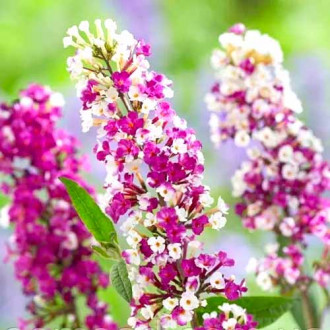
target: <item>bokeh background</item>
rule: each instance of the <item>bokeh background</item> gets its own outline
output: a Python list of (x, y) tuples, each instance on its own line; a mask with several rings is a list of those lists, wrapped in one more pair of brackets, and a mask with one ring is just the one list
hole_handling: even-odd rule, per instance
[[(66, 99), (64, 118), (60, 124), (82, 139), (83, 151), (91, 155), (91, 172), (88, 179), (100, 187), (104, 177), (103, 169), (94, 161), (91, 151), (94, 144), (94, 133), (82, 135), (79, 120), (79, 104), (72, 84), (66, 71), (66, 58), (73, 50), (63, 50), (62, 39), (68, 27), (81, 21), (110, 17), (116, 20), (120, 28), (129, 30), (153, 45), (152, 65), (155, 70), (165, 72), (168, 77), (174, 81), (175, 96), (173, 102), (178, 113), (186, 118), (204, 144), (206, 159), (206, 182), (211, 186), (215, 196), (221, 193), (228, 203), (233, 203), (230, 193), (230, 177), (239, 163), (244, 158), (244, 154), (229, 144), (216, 151), (212, 147), (208, 137), (208, 113), (203, 102), (204, 95), (211, 85), (213, 78), (209, 63), (210, 52), (217, 46), (218, 35), (236, 22), (242, 22), (250, 28), (260, 29), (278, 39), (285, 53), (285, 66), (290, 70), (294, 88), (304, 105), (303, 118), (324, 142), (326, 155), (330, 157), (330, 43), (329, 39), (330, 21), (330, 1), (326, 0), (120, 0), (0, 0), (0, 101), (13, 100), (21, 88), (32, 82), (46, 84), (63, 93)], [(207, 234), (205, 240), (208, 251), (223, 248), (236, 259), (236, 275), (241, 278), (245, 277), (245, 267), (249, 258), (254, 255), (261, 255), (263, 246), (270, 238), (262, 233), (252, 234), (243, 229), (238, 218), (231, 214), (226, 228), (218, 235)], [(18, 317), (24, 315), (24, 298), (20, 292), (19, 285), (15, 282), (10, 264), (3, 264), (4, 243), (10, 235), (10, 230), (0, 229), (0, 330), (15, 326)], [(115, 318), (123, 322), (128, 308), (118, 297), (113, 295), (112, 299)], [(287, 313), (268, 329), (296, 329), (297, 325)], [(261, 293), (253, 283), (253, 278), (248, 278), (250, 295)], [(314, 245), (312, 253), (318, 253), (318, 247)]]

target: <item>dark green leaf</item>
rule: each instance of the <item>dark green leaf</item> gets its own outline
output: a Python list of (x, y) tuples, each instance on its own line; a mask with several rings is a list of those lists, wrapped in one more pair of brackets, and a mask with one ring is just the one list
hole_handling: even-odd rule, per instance
[(93, 236), (100, 242), (112, 243), (112, 241), (117, 241), (117, 236), (115, 228), (111, 220), (104, 214), (100, 208), (86, 190), (79, 185), (74, 181), (67, 178), (63, 177), (59, 179), (64, 183), (73, 205), (79, 216)]
[(122, 260), (113, 265), (110, 273), (111, 281), (112, 285), (121, 296), (129, 303), (132, 299), (132, 289), (130, 281), (128, 277), (128, 274), (125, 262)]
[(203, 308), (199, 308), (197, 312), (198, 318), (200, 323), (202, 320), (202, 315), (205, 313), (210, 313), (213, 311), (219, 311), (218, 307), (224, 303), (236, 304), (240, 306), (245, 309), (248, 313), (253, 315), (254, 319), (258, 322), (258, 328), (262, 328), (271, 324), (274, 322), (286, 312), (292, 308), (293, 303), (293, 299), (289, 298), (280, 297), (262, 296), (251, 296), (243, 297), (234, 301), (230, 301), (223, 297), (218, 296), (216, 297), (211, 297), (207, 299), (207, 306)]

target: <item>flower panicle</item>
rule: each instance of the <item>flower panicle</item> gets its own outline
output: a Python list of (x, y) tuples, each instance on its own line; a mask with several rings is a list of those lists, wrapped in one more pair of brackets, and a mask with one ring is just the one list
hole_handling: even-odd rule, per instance
[(210, 208), (214, 202), (209, 188), (203, 184), (204, 161), (201, 142), (197, 140), (194, 131), (188, 127), (186, 121), (180, 118), (167, 100), (173, 96), (172, 83), (165, 75), (151, 70), (148, 60), (152, 50), (144, 40), (136, 40), (128, 31), (118, 32), (115, 24), (107, 20), (102, 23), (97, 20), (96, 29), (104, 29), (95, 33), (90, 32), (85, 23), (70, 29), (63, 43), (76, 47), (76, 54), (68, 60), (68, 69), (73, 80), (77, 81), (78, 94), (82, 102), (81, 117), (84, 132), (94, 126), (98, 127), (98, 140), (95, 149), (96, 157), (106, 166), (105, 193), (102, 205), (106, 213), (116, 222), (121, 221), (121, 228), (129, 246), (123, 253), (133, 285), (133, 295), (131, 316), (127, 324), (136, 329), (149, 329), (153, 319), (160, 316), (163, 328), (173, 328), (193, 322), (195, 310), (206, 303), (203, 297), (208, 293), (221, 294), (230, 299), (237, 299), (246, 289), (243, 282), (236, 284), (233, 277), (223, 276), (222, 268), (234, 266), (234, 261), (223, 252), (212, 254), (201, 254), (202, 245), (198, 238), (207, 226), (219, 231), (225, 225), (228, 208), (220, 197), (215, 207)]
[[(93, 190), (84, 182), (79, 172), (85, 165), (85, 159), (77, 154), (79, 146), (78, 141), (66, 132), (56, 127), (56, 122), (61, 116), (61, 108), (64, 102), (60, 94), (52, 92), (48, 87), (32, 84), (20, 93), (19, 99), (12, 104), (0, 104), (0, 171), (4, 178), (0, 183), (2, 191), (13, 199), (2, 215), (2, 223), (12, 224), (14, 231), (8, 245), (8, 259), (13, 259), (16, 278), (21, 282), (24, 294), (32, 298), (27, 306), (30, 316), (27, 320), (21, 320), (20, 329), (36, 328), (43, 327), (57, 319), (64, 319), (67, 327), (84, 327), (91, 329), (98, 327), (111, 330), (118, 329), (108, 314), (107, 306), (97, 298), (97, 289), (108, 287), (108, 277), (92, 258), (92, 251), (88, 246), (91, 237), (73, 209), (64, 187), (58, 178), (64, 176), (71, 178), (87, 188), (92, 194)], [(79, 316), (77, 302), (85, 296), (88, 313), (86, 317)]]
[[(295, 116), (302, 111), (301, 103), (291, 88), (289, 74), (282, 66), (283, 56), (278, 42), (270, 37), (253, 30), (246, 30), (244, 26), (239, 24), (220, 36), (219, 40), (223, 50), (215, 50), (212, 56), (212, 63), (216, 73), (216, 83), (206, 97), (206, 102), (211, 114), (211, 138), (216, 145), (228, 139), (232, 139), (238, 147), (247, 147), (248, 158), (235, 173), (232, 179), (233, 194), (241, 200), (236, 206), (236, 211), (243, 219), (244, 226), (252, 230), (260, 229), (274, 232), (282, 244), (272, 244), (265, 258), (257, 266), (254, 259), (251, 264), (255, 264), (254, 270), (258, 274), (257, 281), (267, 291), (278, 284), (285, 292), (300, 283), (302, 288), (314, 281), (318, 282), (322, 287), (326, 287), (330, 279), (329, 258), (329, 201), (323, 195), (330, 187), (330, 171), (328, 162), (322, 158), (323, 147), (321, 141)], [(321, 259), (314, 263), (314, 275), (308, 276), (304, 272), (302, 263), (307, 246), (306, 238), (310, 236), (318, 238), (325, 248)]]

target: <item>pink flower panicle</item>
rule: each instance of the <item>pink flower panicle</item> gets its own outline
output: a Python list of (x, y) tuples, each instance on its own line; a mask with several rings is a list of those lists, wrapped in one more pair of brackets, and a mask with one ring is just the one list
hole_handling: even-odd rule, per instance
[[(252, 139), (254, 144), (248, 151), (248, 158), (232, 178), (234, 196), (242, 198), (236, 206), (237, 213), (242, 216), (244, 225), (251, 230), (259, 229), (273, 231), (283, 242), (268, 247), (267, 257), (258, 263), (253, 259), (250, 265), (258, 274), (257, 281), (266, 290), (279, 283), (284, 292), (300, 283), (303, 287), (315, 280), (323, 287), (327, 287), (330, 279), (329, 258), (330, 232), (329, 225), (330, 217), (329, 200), (323, 197), (323, 193), (330, 188), (330, 174), (329, 165), (322, 157), (323, 145), (304, 124), (296, 118), (296, 114), (302, 111), (300, 102), (291, 89), (288, 72), (282, 67), (283, 54), (277, 41), (267, 35), (263, 35), (258, 31), (247, 31), (237, 27), (219, 36), (219, 40), (223, 50), (215, 50), (212, 57), (212, 63), (216, 73), (216, 83), (205, 99), (211, 114), (211, 138), (217, 144), (228, 139), (233, 139), (238, 147), (247, 147)], [(322, 257), (314, 263), (314, 275), (306, 276), (302, 266), (307, 245), (306, 236), (317, 237), (325, 247)]]
[(194, 311), (207, 302), (202, 297), (207, 293), (221, 294), (230, 299), (236, 299), (245, 291), (244, 282), (236, 284), (233, 277), (227, 277), (222, 274), (222, 268), (234, 266), (234, 261), (223, 252), (208, 255), (201, 253), (201, 244), (198, 238), (206, 226), (219, 229), (225, 226), (227, 207), (220, 197), (217, 206), (209, 211), (204, 210), (213, 204), (208, 187), (202, 184), (204, 165), (201, 142), (196, 139), (194, 131), (187, 127), (186, 121), (180, 118), (166, 99), (172, 97), (171, 81), (162, 74), (150, 70), (147, 58), (151, 53), (150, 46), (143, 41), (137, 40), (127, 31), (118, 33), (116, 25), (112, 20), (105, 20), (103, 29), (101, 20), (95, 20), (96, 35), (90, 31), (88, 22), (84, 21), (68, 30), (68, 36), (64, 38), (64, 44), (74, 46), (77, 50), (75, 56), (68, 59), (68, 69), (77, 83), (78, 92), (83, 104), (81, 114), (84, 132), (94, 125), (98, 127), (98, 143), (95, 148), (96, 156), (106, 166), (107, 174), (104, 186), (106, 190), (104, 204), (105, 212), (116, 222), (124, 218), (121, 228), (130, 248), (123, 251), (123, 257), (126, 261), (133, 286), (133, 299), (131, 303), (131, 317), (127, 323), (135, 329), (149, 329), (151, 320), (159, 316), (164, 328), (175, 328), (191, 322), (195, 327)]
[[(91, 257), (93, 253), (89, 247), (90, 236), (70, 204), (69, 198), (62, 183), (57, 179), (61, 176), (69, 177), (83, 185), (92, 193), (92, 189), (86, 185), (79, 173), (84, 164), (84, 157), (77, 157), (78, 141), (66, 132), (55, 127), (56, 122), (60, 117), (63, 100), (60, 94), (52, 92), (49, 88), (33, 84), (20, 93), (19, 99), (12, 104), (1, 104), (0, 109), (0, 170), (4, 178), (1, 184), (2, 191), (13, 199), (3, 216), (8, 218), (14, 229), (8, 248), (8, 258), (15, 260), (15, 275), (22, 285), (24, 294), (32, 298), (27, 307), (32, 318), (20, 321), (20, 329), (42, 327), (55, 320), (63, 320), (64, 326), (73, 327), (85, 326), (89, 329), (101, 328), (108, 329), (118, 329), (107, 313), (107, 306), (97, 299), (97, 288), (108, 286), (108, 277)], [(89, 312), (84, 321), (78, 314), (77, 299), (85, 297)]]

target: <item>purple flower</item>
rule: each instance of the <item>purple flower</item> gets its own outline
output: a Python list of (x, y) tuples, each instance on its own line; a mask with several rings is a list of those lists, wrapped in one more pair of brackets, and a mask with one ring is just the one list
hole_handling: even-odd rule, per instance
[(121, 72), (117, 71), (113, 73), (111, 77), (113, 81), (114, 85), (115, 88), (118, 89), (119, 92), (124, 93), (128, 92), (131, 85), (130, 75), (128, 72), (124, 71)]

